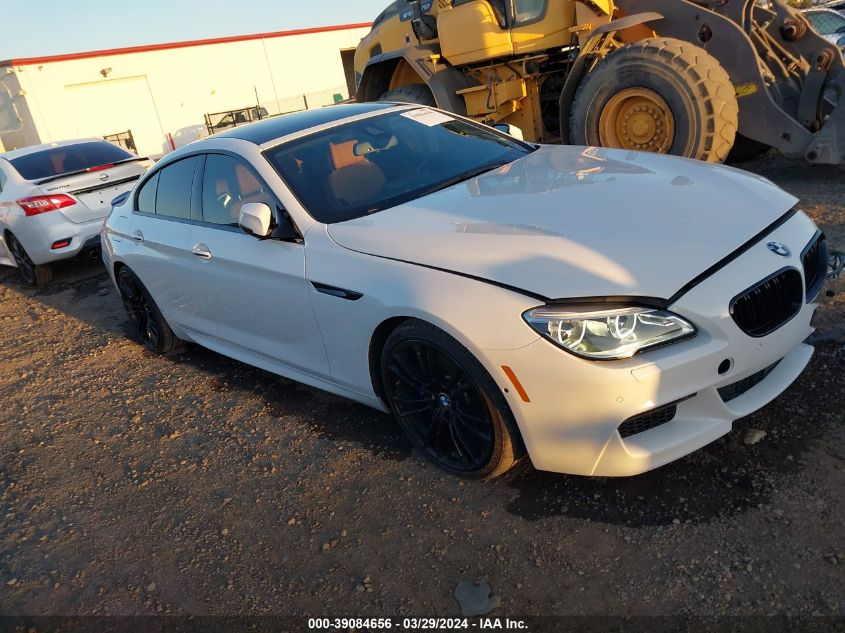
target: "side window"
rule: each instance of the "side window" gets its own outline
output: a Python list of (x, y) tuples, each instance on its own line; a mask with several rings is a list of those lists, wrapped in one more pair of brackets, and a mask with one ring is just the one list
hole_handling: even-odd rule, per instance
[(156, 199), (156, 214), (168, 217), (191, 220), (191, 203), (194, 175), (199, 159), (195, 156), (174, 163), (165, 167), (159, 172)]
[(138, 194), (137, 199), (137, 211), (151, 214), (155, 214), (155, 207), (156, 195), (159, 177), (158, 172), (143, 185)]
[(548, 0), (514, 0), (514, 27), (518, 27), (535, 21), (541, 18), (546, 12), (546, 7)]
[(1, 167), (0, 169), (0, 192), (2, 192), (5, 186), (7, 178), (6, 174), (3, 171)]
[(265, 203), (273, 209), (276, 203), (272, 195), (268, 192), (266, 187), (242, 161), (226, 155), (209, 154), (206, 159), (203, 181), (202, 212), (204, 222), (214, 224), (228, 226), (238, 226), (240, 211), (245, 203)]

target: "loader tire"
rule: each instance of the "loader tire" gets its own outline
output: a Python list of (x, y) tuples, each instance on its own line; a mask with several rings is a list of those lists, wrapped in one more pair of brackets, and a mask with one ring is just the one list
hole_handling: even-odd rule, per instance
[(738, 104), (730, 77), (714, 57), (699, 47), (684, 41), (670, 38), (651, 38), (622, 47), (612, 52), (590, 70), (576, 92), (571, 109), (570, 138), (574, 144), (601, 146), (672, 154), (717, 163), (726, 159), (734, 142), (738, 125)]
[(436, 107), (436, 102), (430, 89), (425, 84), (410, 84), (385, 92), (378, 100), (422, 105)]

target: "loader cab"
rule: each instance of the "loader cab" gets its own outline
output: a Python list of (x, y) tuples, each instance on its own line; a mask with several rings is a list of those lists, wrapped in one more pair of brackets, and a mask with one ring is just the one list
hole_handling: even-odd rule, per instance
[(453, 0), (450, 6), (441, 7), (437, 15), (437, 27), (442, 55), (453, 65), (473, 64), (500, 57), (535, 53), (570, 44), (573, 38), (569, 28), (575, 25), (575, 0)]

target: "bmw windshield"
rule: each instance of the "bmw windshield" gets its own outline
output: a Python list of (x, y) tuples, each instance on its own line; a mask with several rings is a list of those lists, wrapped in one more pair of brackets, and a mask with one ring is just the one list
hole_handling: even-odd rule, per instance
[(417, 108), (377, 116), (343, 124), (272, 148), (265, 155), (297, 198), (316, 220), (329, 224), (357, 218), (395, 206), (469, 179), (515, 160), (533, 151), (533, 147), (487, 127), (455, 118), (445, 113), (425, 108)]

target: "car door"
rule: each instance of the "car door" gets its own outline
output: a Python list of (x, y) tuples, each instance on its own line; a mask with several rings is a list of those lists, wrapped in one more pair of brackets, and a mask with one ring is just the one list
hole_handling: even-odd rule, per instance
[(309, 285), (305, 278), (305, 253), (303, 244), (254, 237), (243, 232), (238, 225), (240, 209), (246, 202), (266, 203), (278, 218), (283, 211), (282, 206), (253, 169), (241, 158), (226, 154), (211, 153), (206, 156), (199, 217), (195, 217), (189, 242), (193, 253), (191, 269), (198, 310), (214, 316), (219, 343), (257, 358), (269, 359), (299, 371), (322, 377), (329, 376), (328, 363), (310, 300)]
[(188, 248), (191, 229), (191, 208), (194, 196), (195, 179), (204, 158), (195, 155), (164, 166), (142, 184), (136, 197), (135, 206), (128, 232), (129, 243), (123, 259), (140, 279), (172, 327), (202, 331), (208, 327), (203, 320), (204, 315), (197, 315), (192, 309), (191, 293), (193, 284), (191, 277), (192, 256)]

